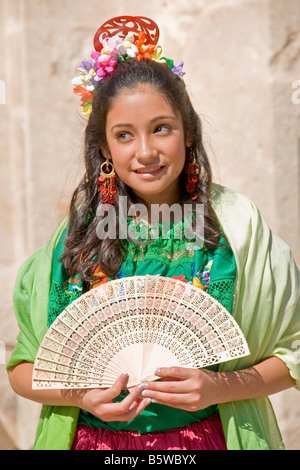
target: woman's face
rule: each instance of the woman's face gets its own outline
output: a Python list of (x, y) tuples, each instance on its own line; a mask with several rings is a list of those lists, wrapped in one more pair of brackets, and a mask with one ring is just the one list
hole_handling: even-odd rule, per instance
[(111, 156), (118, 177), (131, 188), (135, 195), (143, 199), (148, 204), (160, 204), (165, 203), (172, 204), (178, 200), (179, 189), (178, 185), (179, 177), (185, 164), (186, 150), (186, 145), (182, 120), (175, 112), (167, 100), (154, 87), (147, 85), (141, 85), (134, 90), (125, 89), (115, 99), (107, 117), (106, 128), (106, 134), (108, 149), (102, 148), (102, 154)]

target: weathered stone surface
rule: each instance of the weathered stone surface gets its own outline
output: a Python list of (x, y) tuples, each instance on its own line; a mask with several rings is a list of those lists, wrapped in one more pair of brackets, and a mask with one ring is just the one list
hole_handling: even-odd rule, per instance
[[(117, 0), (106, 2), (95, 0), (2, 0), (0, 4), (0, 80), (6, 84), (6, 105), (0, 100), (1, 238), (0, 269), (3, 296), (0, 314), (0, 345), (5, 343), (7, 358), (15, 342), (18, 329), (12, 310), (11, 296), (14, 280), (20, 264), (37, 248), (44, 243), (67, 211), (71, 193), (81, 176), (82, 163), (80, 159), (85, 121), (80, 115), (79, 100), (72, 92), (71, 80), (76, 74), (79, 61), (90, 54), (93, 36), (99, 25), (108, 18), (124, 14), (150, 16), (159, 24), (164, 55), (185, 61), (186, 83), (196, 107), (203, 118), (205, 134), (216, 181), (243, 192), (256, 202), (270, 225), (292, 248), (296, 260), (300, 263), (299, 151), (300, 133), (300, 103), (292, 99), (294, 82), (300, 79), (300, 0), (154, 0), (150, 1), (131, 0), (130, 7)], [(0, 427), (0, 447), (31, 448), (40, 407), (18, 397), (10, 390), (3, 363), (0, 367), (1, 398)], [(300, 449), (300, 422), (299, 399), (294, 389), (271, 397), (288, 448)]]

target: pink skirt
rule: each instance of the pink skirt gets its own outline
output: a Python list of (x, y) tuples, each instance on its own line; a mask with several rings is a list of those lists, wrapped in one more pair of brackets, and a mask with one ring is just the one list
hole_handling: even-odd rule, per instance
[(97, 429), (83, 425), (79, 425), (76, 432), (71, 450), (226, 450), (226, 444), (221, 423), (219, 416), (215, 415), (197, 423), (173, 430), (162, 432), (157, 432), (141, 434), (135, 432), (123, 431), (112, 431), (99, 428)]

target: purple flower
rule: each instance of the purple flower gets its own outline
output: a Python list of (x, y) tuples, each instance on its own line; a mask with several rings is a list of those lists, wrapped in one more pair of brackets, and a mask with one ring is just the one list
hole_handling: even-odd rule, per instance
[(80, 63), (79, 67), (79, 71), (81, 71), (83, 73), (89, 73), (90, 69), (91, 69), (95, 68), (96, 64), (96, 61), (94, 60), (89, 60), (85, 59)]
[(185, 72), (183, 72), (183, 61), (178, 62), (174, 67), (173, 66), (172, 72), (177, 75), (181, 78), (185, 75)]

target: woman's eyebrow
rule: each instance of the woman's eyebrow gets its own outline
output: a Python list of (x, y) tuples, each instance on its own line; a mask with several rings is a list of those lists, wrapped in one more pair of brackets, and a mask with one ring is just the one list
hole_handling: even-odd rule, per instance
[(133, 127), (132, 124), (128, 123), (120, 123), (115, 125), (110, 129), (113, 130), (119, 128), (124, 128)]
[[(159, 116), (155, 117), (148, 122), (153, 123), (154, 123), (158, 121), (167, 120), (172, 120), (176, 121), (179, 119), (174, 116), (168, 115), (162, 115), (164, 116)], [(129, 123), (117, 123), (119, 124), (115, 124), (111, 129), (112, 130), (119, 128), (128, 128), (133, 127), (133, 124)]]
[(154, 118), (150, 121), (152, 123), (157, 121), (166, 120), (172, 120), (176, 121), (179, 119), (175, 116), (169, 115), (161, 115), (163, 116), (158, 116)]

